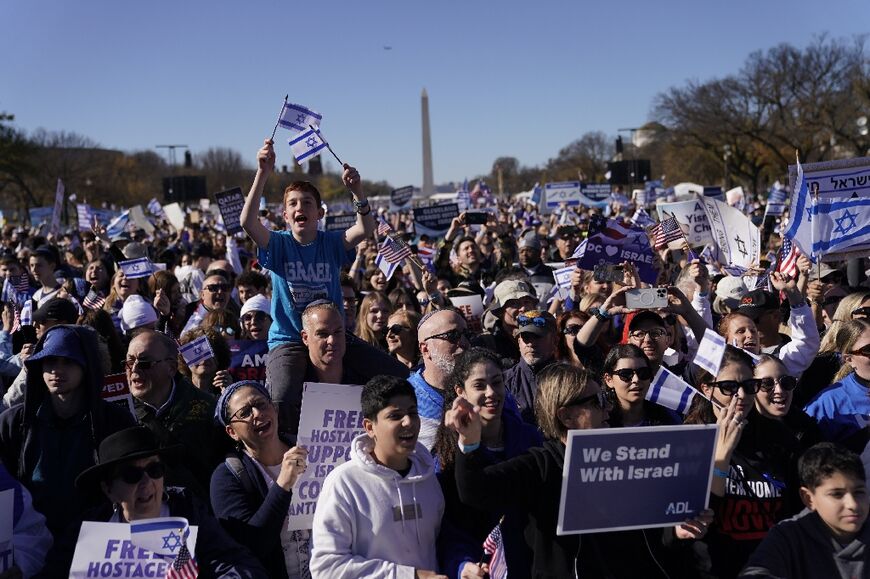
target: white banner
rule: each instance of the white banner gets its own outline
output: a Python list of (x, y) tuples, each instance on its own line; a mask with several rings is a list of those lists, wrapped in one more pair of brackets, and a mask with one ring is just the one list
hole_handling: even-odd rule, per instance
[(747, 268), (758, 265), (760, 258), (760, 236), (758, 228), (753, 224), (750, 219), (739, 210), (724, 203), (708, 197), (701, 198), (703, 202), (716, 247), (716, 260), (723, 265), (736, 265)]
[(475, 295), (451, 297), (450, 300), (453, 306), (459, 310), (466, 319), (468, 329), (473, 332), (477, 333), (482, 331), (482, 318), (484, 313), (483, 298), (479, 295)]
[(665, 220), (664, 213), (672, 214), (679, 223), (687, 225), (688, 229), (686, 236), (689, 245), (694, 246), (703, 245), (714, 242), (712, 232), (703, 203), (697, 199), (672, 203), (657, 203), (657, 209), (660, 221)]

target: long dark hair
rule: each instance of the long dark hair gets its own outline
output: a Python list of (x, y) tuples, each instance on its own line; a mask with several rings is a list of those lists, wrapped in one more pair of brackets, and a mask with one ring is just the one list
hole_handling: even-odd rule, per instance
[[(716, 417), (714, 412), (712, 403), (702, 396), (695, 396), (684, 421), (685, 424), (711, 424), (716, 422)], [(729, 365), (744, 365), (752, 371), (754, 367), (754, 361), (750, 355), (742, 350), (727, 344), (722, 360), (720, 370)], [(703, 385), (711, 383), (715, 381), (716, 377), (706, 370), (702, 370), (697, 374), (696, 381), (699, 388)]]
[[(458, 396), (457, 388), (464, 389), (464, 385), (473, 368), (477, 365), (489, 362), (502, 369), (500, 358), (491, 350), (477, 347), (467, 350), (457, 359), (453, 370), (447, 378), (444, 390), (444, 413), (451, 409), (455, 400)], [(454, 430), (447, 427), (442, 423), (439, 427), (432, 453), (439, 461), (442, 471), (452, 466), (455, 460), (458, 441), (458, 437)]]

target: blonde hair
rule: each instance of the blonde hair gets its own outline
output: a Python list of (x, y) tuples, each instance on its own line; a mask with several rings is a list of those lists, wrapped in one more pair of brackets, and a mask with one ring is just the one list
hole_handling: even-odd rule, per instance
[(602, 294), (598, 293), (584, 294), (579, 303), (579, 307), (580, 311), (585, 312), (589, 310), (591, 306), (597, 302), (603, 304), (607, 297)]
[(832, 323), (824, 335), (820, 344), (819, 353), (831, 353), (840, 351), (839, 342), (837, 338), (840, 331), (843, 326), (852, 319), (851, 316), (852, 311), (858, 308), (863, 301), (870, 297), (870, 291), (862, 291), (849, 294), (843, 297), (840, 301), (832, 317)]
[(537, 375), (537, 387), (535, 407), (535, 414), (539, 428), (546, 438), (557, 440), (561, 440), (568, 430), (557, 416), (557, 411), (583, 395), (591, 375), (585, 370), (560, 361), (547, 367)]
[(364, 341), (376, 347), (381, 347), (381, 343), (382, 337), (377, 335), (369, 326), (367, 320), (367, 316), (373, 304), (379, 302), (384, 308), (388, 317), (393, 313), (392, 304), (384, 293), (377, 291), (372, 291), (365, 296), (360, 304), (357, 316), (356, 335)]
[[(838, 333), (836, 340), (841, 346), (839, 350), (842, 355), (846, 355), (851, 352), (855, 344), (865, 332), (870, 331), (870, 321), (861, 318), (844, 322)], [(834, 377), (832, 382), (839, 382), (855, 370), (844, 361)]]
[[(121, 275), (125, 275), (122, 269), (118, 268), (110, 279), (109, 289), (110, 289), (105, 303), (103, 309), (109, 312), (113, 312), (116, 310), (115, 305), (119, 297), (115, 289), (115, 282)], [(131, 281), (137, 281), (137, 289), (135, 293), (144, 297), (150, 299), (150, 295), (148, 289), (148, 280), (141, 278), (131, 278)]]

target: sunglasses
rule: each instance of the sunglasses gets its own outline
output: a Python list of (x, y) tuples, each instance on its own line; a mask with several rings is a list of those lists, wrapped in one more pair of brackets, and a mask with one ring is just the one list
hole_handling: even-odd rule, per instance
[(630, 382), (634, 375), (637, 375), (639, 380), (650, 380), (653, 375), (652, 370), (648, 367), (642, 367), (634, 369), (628, 368), (611, 371), (610, 374), (617, 376), (624, 382)]
[(131, 358), (124, 361), (124, 365), (127, 370), (132, 370), (136, 367), (141, 370), (148, 370), (160, 363), (165, 361), (174, 360), (173, 358), (167, 358), (159, 360), (152, 360)]
[(252, 418), (254, 409), (256, 409), (259, 415), (263, 413), (272, 406), (272, 402), (266, 398), (260, 397), (236, 411), (230, 418), (230, 422), (237, 421), (247, 421)]
[(756, 394), (760, 388), (762, 380), (760, 379), (753, 378), (742, 381), (728, 380), (713, 382), (709, 383), (709, 385), (717, 388), (725, 395), (731, 397), (737, 394), (738, 390), (742, 389), (746, 392), (752, 394)]
[(870, 317), (870, 307), (865, 306), (856, 309), (851, 312), (852, 317), (857, 316)]
[(165, 474), (165, 465), (161, 462), (153, 462), (143, 467), (138, 467), (131, 465), (125, 465), (119, 469), (117, 477), (125, 483), (131, 485), (138, 484), (146, 473), (152, 480), (163, 478)]
[(393, 334), (398, 335), (405, 331), (408, 331), (412, 328), (398, 324), (394, 324), (387, 328), (387, 334)]
[(859, 349), (849, 352), (852, 355), (857, 355), (866, 357), (870, 357), (870, 344), (867, 344)]
[(518, 325), (522, 327), (529, 325), (535, 325), (533, 326), (544, 328), (547, 324), (547, 319), (541, 316), (529, 317), (521, 313), (517, 318)]
[(212, 293), (217, 293), (218, 291), (227, 292), (230, 287), (228, 284), (210, 284), (203, 287)]
[(648, 330), (635, 330), (630, 332), (629, 335), (632, 338), (642, 341), (647, 335), (653, 340), (658, 340), (663, 338), (667, 335), (667, 331), (663, 329), (659, 328), (655, 328)]
[(566, 335), (576, 336), (580, 330), (583, 326), (581, 325), (573, 324), (565, 327), (562, 332), (565, 336)]
[(262, 321), (266, 319), (268, 315), (263, 312), (258, 311), (256, 312), (250, 312), (245, 314), (241, 319), (243, 322), (252, 321)]
[(779, 378), (773, 378), (767, 377), (761, 379), (760, 389), (767, 393), (772, 392), (777, 384), (778, 384), (783, 391), (792, 391), (797, 385), (797, 380), (795, 377), (786, 375)]
[(603, 410), (607, 408), (609, 404), (606, 393), (602, 390), (600, 390), (594, 394), (581, 397), (564, 405), (564, 407), (577, 406), (582, 406), (590, 402), (595, 402), (597, 407)]
[(426, 341), (433, 339), (443, 340), (453, 344), (458, 344), (463, 338), (470, 341), (473, 335), (468, 330), (459, 330), (455, 329), (442, 333), (433, 335), (423, 340)]

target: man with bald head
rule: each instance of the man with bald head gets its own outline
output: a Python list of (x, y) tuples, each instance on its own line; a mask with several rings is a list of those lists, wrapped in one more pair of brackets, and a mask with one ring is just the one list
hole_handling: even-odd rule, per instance
[(443, 417), (444, 392), (447, 377), (453, 370), (456, 358), (470, 347), (470, 337), (464, 317), (453, 309), (441, 309), (426, 315), (418, 325), (418, 341), (423, 367), (410, 375), (408, 379), (415, 389), (421, 421), (421, 428), (418, 440), (431, 450), (434, 445), (436, 433)]

